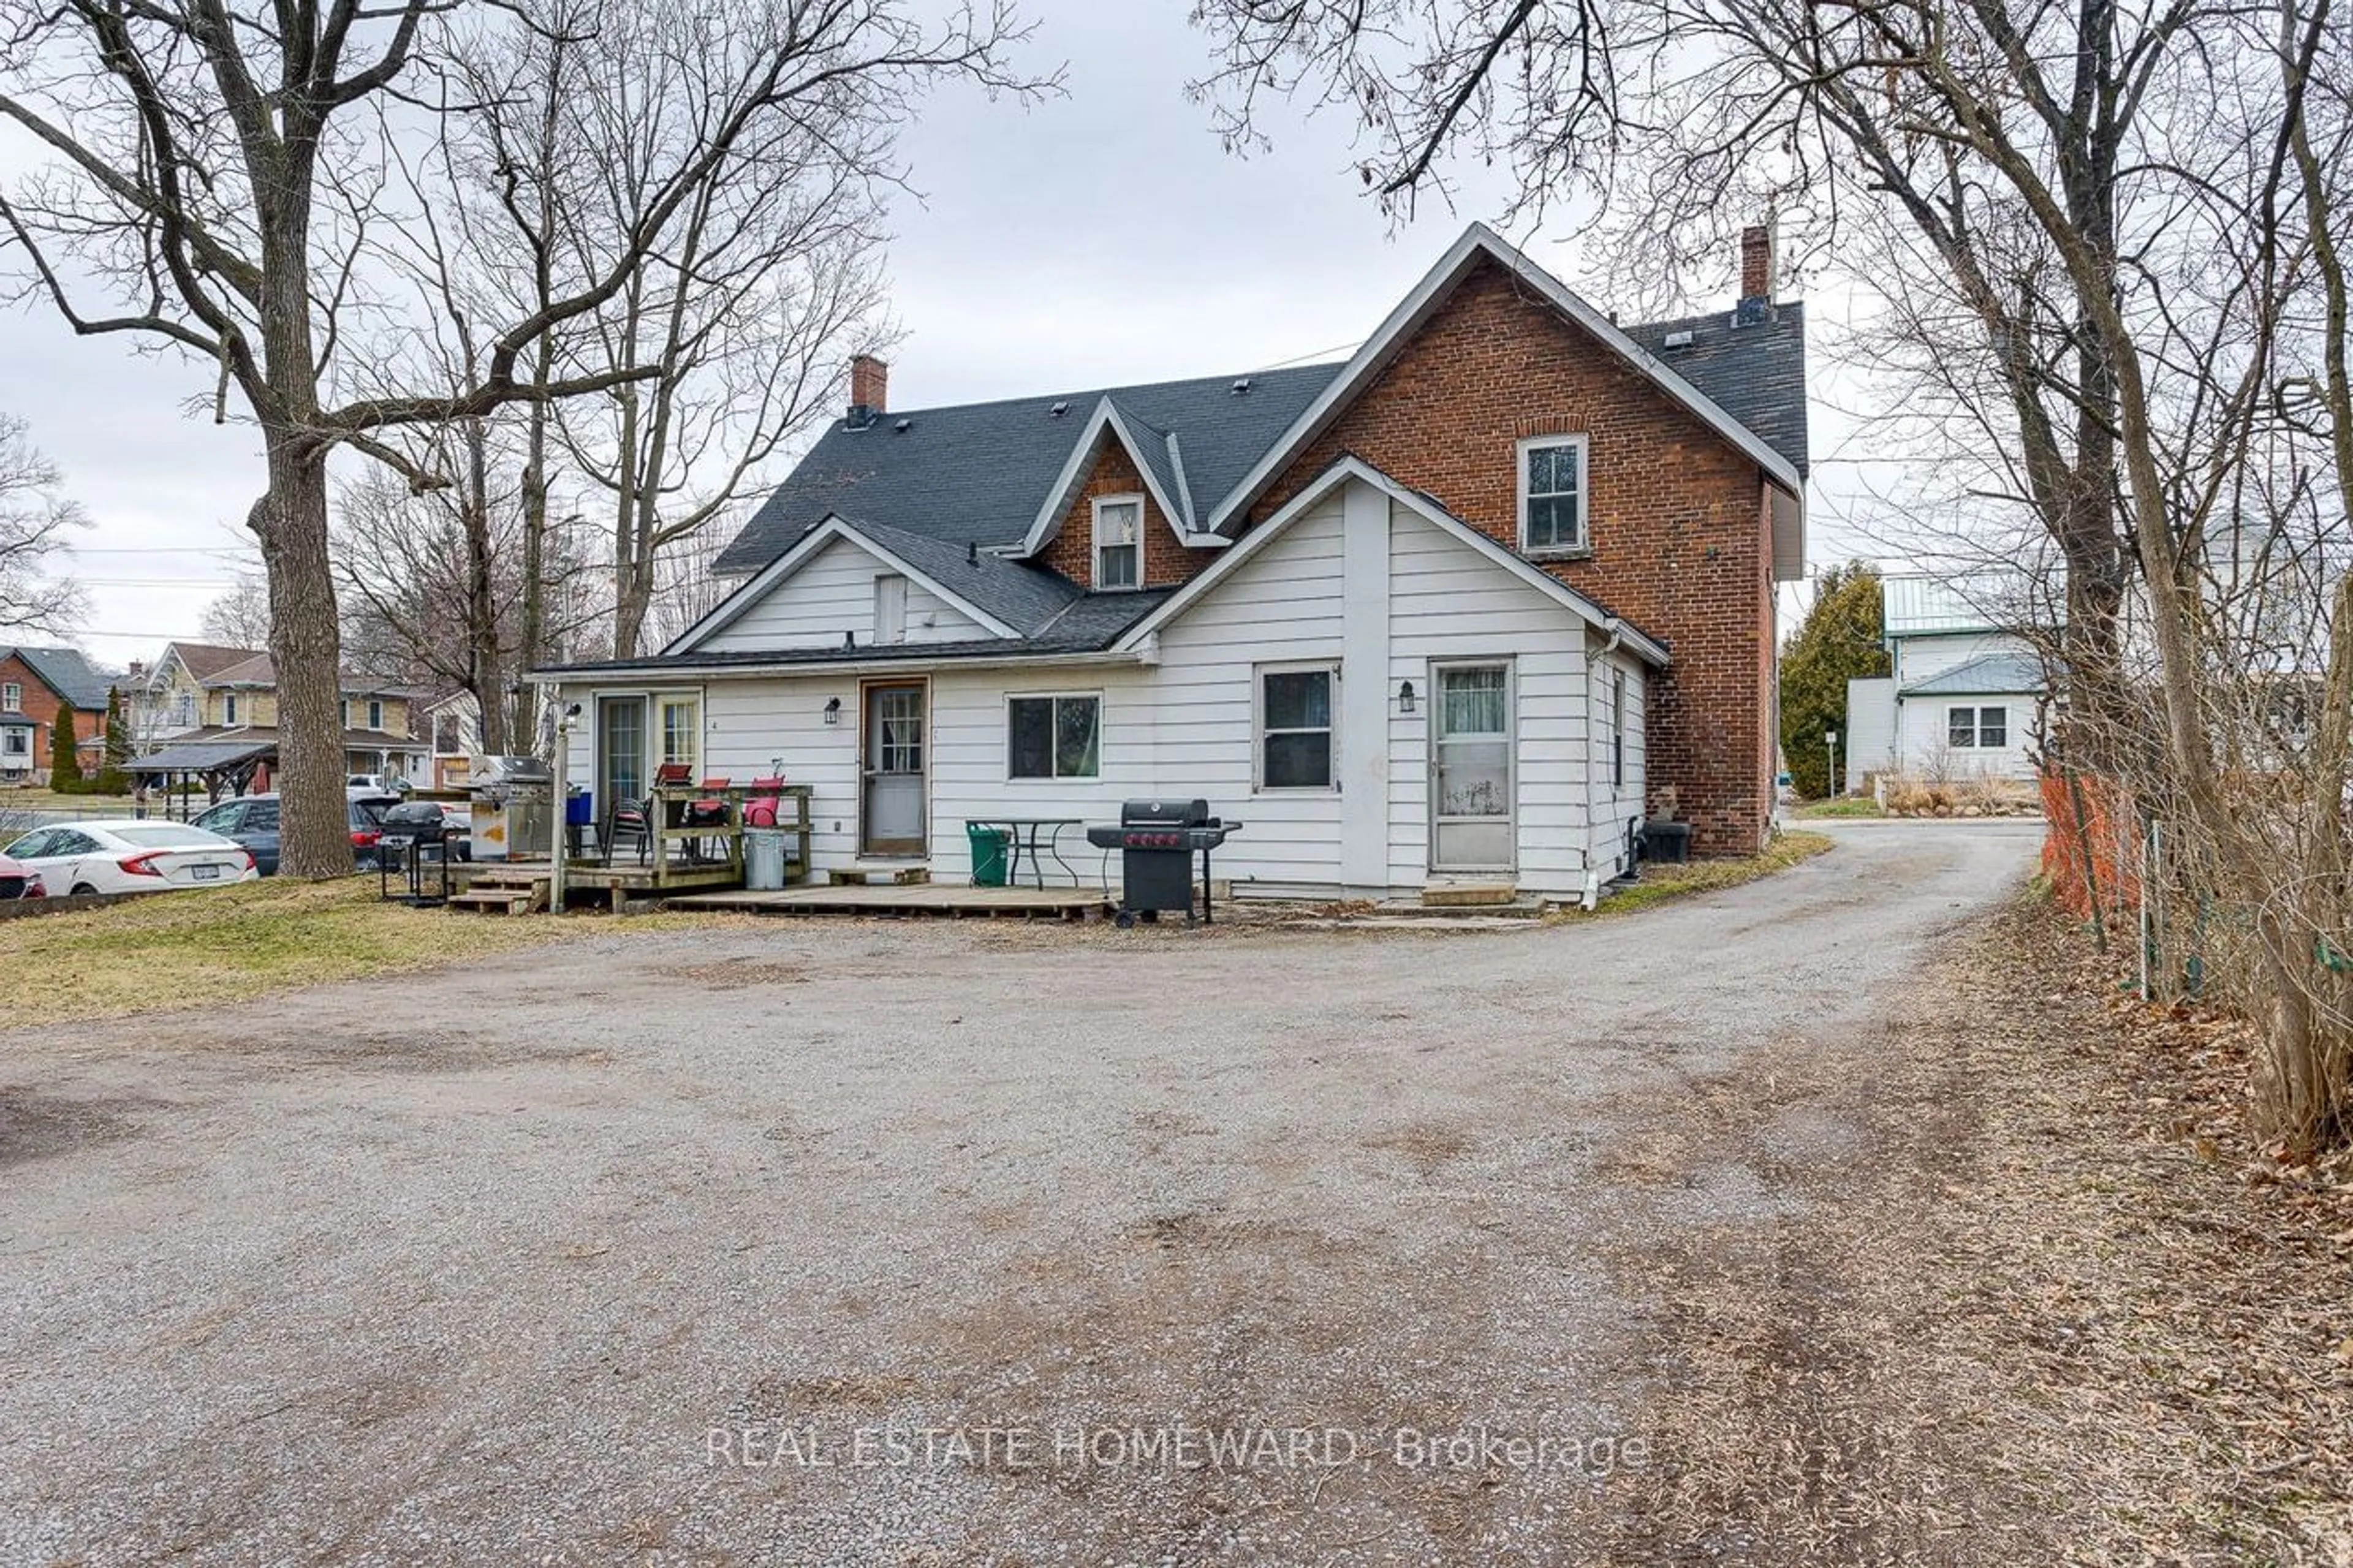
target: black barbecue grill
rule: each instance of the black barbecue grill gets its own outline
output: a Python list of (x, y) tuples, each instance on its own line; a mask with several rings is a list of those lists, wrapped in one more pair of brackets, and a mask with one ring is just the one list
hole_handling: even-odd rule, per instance
[[(385, 809), (380, 819), (376, 856), (382, 899), (406, 902), (414, 907), (436, 907), (446, 903), (451, 890), (448, 864), (457, 830), (449, 827), (440, 804), (430, 801), (402, 801)], [(428, 860), (438, 863), (438, 889), (428, 884), (424, 868)], [(396, 874), (405, 881), (405, 892), (394, 891)]]
[(1210, 888), (1210, 853), (1242, 826), (1210, 816), (1207, 799), (1186, 800), (1129, 800), (1124, 804), (1120, 824), (1088, 827), (1087, 837), (1092, 847), (1123, 851), (1123, 891), (1116, 923), (1131, 927), (1138, 917), (1154, 921), (1162, 911), (1182, 910), (1188, 924), (1193, 922), (1193, 862), (1199, 856), (1203, 922), (1214, 921)]

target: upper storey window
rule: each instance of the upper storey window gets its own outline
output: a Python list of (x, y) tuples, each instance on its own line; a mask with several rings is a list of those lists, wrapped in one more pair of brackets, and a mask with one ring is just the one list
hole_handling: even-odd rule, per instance
[(1533, 554), (1580, 552), (1589, 547), (1587, 521), (1587, 437), (1577, 435), (1532, 437), (1518, 443), (1520, 539), (1523, 550)]
[(1116, 496), (1096, 500), (1093, 510), (1093, 586), (1098, 589), (1134, 589), (1141, 585), (1143, 499), (1139, 496)]

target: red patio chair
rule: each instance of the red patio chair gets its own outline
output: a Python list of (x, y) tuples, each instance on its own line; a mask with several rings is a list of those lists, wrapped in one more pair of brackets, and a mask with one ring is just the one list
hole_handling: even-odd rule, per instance
[[(686, 808), (682, 826), (691, 828), (726, 826), (731, 819), (731, 806), (723, 793), (691, 802)], [(712, 776), (702, 779), (699, 787), (706, 791), (725, 792), (732, 784), (728, 776)], [(691, 857), (699, 859), (706, 858), (706, 847), (717, 842), (697, 838), (689, 841)]]
[(756, 795), (747, 800), (744, 810), (744, 825), (748, 827), (770, 828), (776, 826), (781, 810), (781, 793), (786, 784), (786, 778), (780, 774), (776, 776), (754, 778), (749, 786), (754, 791), (773, 792)]

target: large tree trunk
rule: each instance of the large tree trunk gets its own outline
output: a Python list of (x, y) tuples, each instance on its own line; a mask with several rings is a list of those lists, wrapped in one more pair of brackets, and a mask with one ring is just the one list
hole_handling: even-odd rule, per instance
[(329, 562), (326, 447), (301, 433), (280, 427), (264, 429), (270, 489), (253, 508), (250, 520), (268, 564), (272, 622), (269, 642), (276, 677), (281, 805), (281, 873), (296, 877), (322, 878), (348, 874), (353, 868), (341, 710), (340, 633)]
[(488, 438), (483, 420), (468, 420), (463, 435), (468, 459), (462, 512), (467, 552), (469, 667), (471, 689), (480, 711), (484, 752), (495, 755), (511, 753), (505, 674), (501, 648), (501, 607), (494, 574), (490, 518)]

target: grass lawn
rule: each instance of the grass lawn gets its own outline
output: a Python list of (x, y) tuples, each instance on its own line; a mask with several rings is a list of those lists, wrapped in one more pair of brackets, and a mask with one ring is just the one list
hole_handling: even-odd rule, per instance
[(1867, 797), (1852, 797), (1808, 802), (1796, 808), (1795, 815), (1801, 819), (1877, 817), (1884, 815), (1875, 801)]
[(1683, 865), (1645, 863), (1635, 885), (1609, 894), (1590, 917), (1574, 907), (1563, 912), (1566, 919), (1603, 918), (1637, 911), (1673, 899), (1738, 886), (1780, 871), (1831, 849), (1835, 841), (1823, 834), (1788, 829), (1778, 835), (1761, 854), (1749, 858), (1698, 860)]
[(0, 963), (17, 974), (39, 977), (39, 992), (56, 1016), (85, 1019), (242, 999), (298, 986), (421, 969), (577, 935), (712, 923), (712, 917), (683, 914), (633, 917), (623, 923), (603, 916), (481, 916), (417, 909), (380, 900), (377, 879), (372, 875), (320, 883), (274, 878), (218, 889), (148, 895), (95, 910), (0, 920)]

